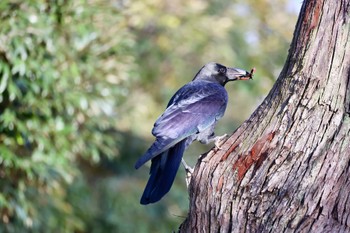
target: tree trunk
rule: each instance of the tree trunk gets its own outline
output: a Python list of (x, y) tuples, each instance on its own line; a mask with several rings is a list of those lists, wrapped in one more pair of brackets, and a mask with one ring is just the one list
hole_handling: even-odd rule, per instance
[(350, 49), (350, 0), (309, 0), (304, 1), (296, 27), (294, 36), (286, 63), (276, 83), (264, 101), (246, 122), (242, 124), (219, 150), (209, 152), (199, 160), (192, 175), (189, 191), (190, 195), (190, 207), (188, 217), (180, 227), (178, 232), (350, 232)]

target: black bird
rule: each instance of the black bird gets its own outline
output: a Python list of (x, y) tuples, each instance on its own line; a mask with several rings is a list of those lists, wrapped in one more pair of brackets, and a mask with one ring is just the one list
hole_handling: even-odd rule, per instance
[(221, 138), (214, 136), (214, 130), (216, 123), (224, 114), (228, 100), (228, 96), (224, 87), (227, 82), (238, 80), (247, 80), (252, 78), (253, 70), (250, 73), (244, 70), (236, 68), (229, 68), (213, 62), (207, 64), (201, 68), (192, 81), (180, 88), (170, 100), (164, 113), (155, 122), (152, 134), (156, 137), (155, 141), (143, 156), (136, 162), (135, 167), (137, 169), (149, 160), (152, 160), (150, 171), (150, 177), (143, 194), (140, 203), (145, 204), (153, 203), (159, 201), (170, 189), (174, 180), (185, 150), (195, 139), (206, 144)]

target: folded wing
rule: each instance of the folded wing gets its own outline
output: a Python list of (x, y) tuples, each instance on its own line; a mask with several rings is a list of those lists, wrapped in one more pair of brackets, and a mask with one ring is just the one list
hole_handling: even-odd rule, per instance
[(166, 110), (157, 120), (151, 133), (156, 137), (156, 140), (144, 155), (136, 162), (135, 167), (138, 168), (151, 159), (172, 147), (176, 144), (189, 136), (200, 132), (212, 125), (215, 121), (223, 116), (227, 103), (227, 92), (221, 85), (204, 81), (193, 81), (182, 88), (176, 93), (170, 101)]

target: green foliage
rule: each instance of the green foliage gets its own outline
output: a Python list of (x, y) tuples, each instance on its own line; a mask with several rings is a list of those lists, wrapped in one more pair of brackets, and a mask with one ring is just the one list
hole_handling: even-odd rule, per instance
[[(52, 1), (38, 0), (34, 1), (4, 0), (0, 3), (0, 221), (0, 232), (168, 232), (176, 229), (185, 217), (188, 203), (183, 176), (181, 171), (172, 190), (160, 203), (145, 207), (139, 205), (138, 201), (147, 178), (148, 167), (136, 172), (133, 167), (136, 158), (142, 154), (152, 139), (149, 133), (156, 117), (160, 114), (169, 98), (180, 86), (189, 81), (202, 65), (210, 61), (215, 61), (249, 70), (254, 65), (257, 69), (256, 79), (248, 84), (229, 87), (229, 92), (235, 92), (232, 104), (239, 114), (229, 107), (221, 129), (225, 133), (247, 117), (259, 98), (266, 94), (283, 62), (294, 24), (289, 24), (291, 15), (283, 15), (284, 0), (272, 5), (266, 0), (254, 1), (224, 1), (220, 2), (147, 0), (143, 1), (62, 0)], [(197, 150), (192, 148), (190, 152), (196, 155), (205, 152), (203, 148)], [(279, 11), (279, 20), (272, 20)]]
[[(124, 90), (133, 80), (125, 78), (133, 69), (128, 52), (131, 46), (124, 41), (106, 48), (104, 33), (94, 26), (93, 17), (103, 14), (89, 7), (84, 1), (59, 1), (49, 3), (45, 1), (11, 2), (3, 1), (1, 5), (0, 67), (1, 77), (0, 87), (1, 101), (0, 131), (1, 177), (1, 215), (7, 231), (16, 231), (23, 228), (40, 229), (53, 229), (64, 226), (67, 231), (82, 230), (84, 226), (82, 219), (76, 216), (71, 204), (67, 198), (66, 190), (80, 173), (77, 169), (78, 160), (86, 160), (92, 163), (99, 162), (101, 155), (111, 158), (118, 155), (118, 135), (115, 128), (116, 122), (113, 118), (115, 111), (125, 97)], [(113, 67), (106, 66), (113, 59)], [(106, 74), (114, 74), (104, 79)], [(127, 69), (122, 70), (125, 65), (128, 65)], [(123, 84), (116, 87), (116, 83)]]

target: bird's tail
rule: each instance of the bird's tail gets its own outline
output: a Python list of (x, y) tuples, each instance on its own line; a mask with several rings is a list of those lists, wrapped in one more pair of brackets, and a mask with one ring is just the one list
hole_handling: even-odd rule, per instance
[(145, 205), (151, 203), (159, 201), (170, 189), (173, 183), (178, 169), (181, 162), (182, 158), (185, 148), (185, 139), (184, 139), (172, 147), (168, 150), (157, 156), (153, 158), (150, 171), (150, 177), (143, 193), (140, 203)]

